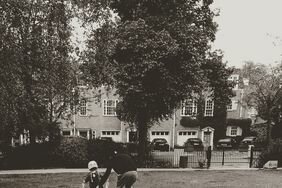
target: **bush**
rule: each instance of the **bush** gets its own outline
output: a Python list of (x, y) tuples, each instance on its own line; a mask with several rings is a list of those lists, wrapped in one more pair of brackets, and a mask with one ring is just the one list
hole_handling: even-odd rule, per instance
[(264, 150), (266, 151), (262, 152), (258, 159), (258, 162), (257, 167), (262, 168), (267, 161), (272, 160), (278, 160), (278, 167), (282, 167), (282, 145), (278, 145), (274, 144), (269, 150)]
[(278, 167), (282, 167), (282, 153), (270, 152), (266, 152), (268, 151), (264, 152), (259, 156), (257, 167), (260, 168), (262, 168), (267, 161), (272, 160), (278, 160)]
[(172, 168), (173, 166), (171, 162), (169, 161), (155, 161), (153, 165), (153, 166), (150, 167), (152, 168)]
[[(23, 146), (19, 146), (15, 148), (10, 148), (7, 152), (6, 150), (4, 158), (0, 162), (0, 168), (11, 169), (24, 169), (47, 168), (86, 168), (88, 161), (93, 160), (97, 161), (99, 167), (105, 167), (105, 164), (108, 160), (110, 155), (116, 150), (116, 151), (130, 154), (134, 159), (139, 167), (144, 167), (144, 161), (140, 161), (138, 155), (137, 151), (138, 145), (135, 143), (118, 143), (111, 141), (98, 139), (88, 140), (84, 138), (80, 137), (62, 137), (57, 144), (53, 144), (49, 143), (33, 144)], [(150, 154), (152, 150), (152, 145), (149, 144), (146, 153), (146, 157), (145, 161), (151, 161), (155, 164), (152, 166), (170, 166), (167, 163), (163, 164), (156, 163), (150, 158)]]
[(189, 117), (182, 117), (180, 121), (180, 124), (184, 127), (196, 127), (201, 126), (201, 122), (197, 119), (193, 119)]
[(60, 144), (56, 147), (52, 153), (52, 158), (55, 163), (55, 166), (60, 167), (81, 167), (85, 168), (87, 166), (88, 160), (88, 155), (87, 146), (88, 140), (84, 138), (78, 137), (65, 137), (61, 139)]
[(20, 146), (15, 148), (12, 148), (6, 153), (1, 166), (5, 169), (25, 169), (30, 168), (28, 169), (41, 168), (46, 168), (52, 166), (52, 160), (50, 160), (51, 156), (51, 151), (53, 147), (53, 145), (48, 143), (43, 143), (45, 144), (33, 144), (24, 146)]

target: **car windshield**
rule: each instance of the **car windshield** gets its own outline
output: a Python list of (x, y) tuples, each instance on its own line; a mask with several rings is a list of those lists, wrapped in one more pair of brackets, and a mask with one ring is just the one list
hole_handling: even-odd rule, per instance
[(227, 139), (229, 138), (225, 139), (221, 139), (217, 142), (222, 143), (226, 143), (231, 141), (231, 139)]
[(243, 141), (244, 142), (249, 142), (254, 140), (256, 138), (252, 137), (246, 137), (248, 138), (244, 138)]
[(192, 139), (188, 139), (188, 141), (193, 142), (201, 142), (201, 140), (196, 138)]
[(156, 139), (152, 141), (155, 143), (164, 143), (168, 142), (164, 139)]

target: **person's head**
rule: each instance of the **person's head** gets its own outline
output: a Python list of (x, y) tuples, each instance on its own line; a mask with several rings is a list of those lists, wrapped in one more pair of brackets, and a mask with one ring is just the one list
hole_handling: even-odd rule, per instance
[(92, 160), (94, 161), (90, 161), (88, 164), (88, 169), (91, 171), (93, 171), (97, 169), (98, 167), (97, 163), (95, 162), (97, 161)]
[(117, 150), (113, 150), (109, 153), (108, 158), (108, 159), (112, 159), (113, 158), (118, 154)]

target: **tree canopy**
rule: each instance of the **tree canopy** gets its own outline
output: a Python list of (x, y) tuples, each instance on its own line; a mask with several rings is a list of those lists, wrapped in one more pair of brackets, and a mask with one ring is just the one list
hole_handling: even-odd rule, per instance
[(68, 6), (68, 2), (64, 0), (56, 1), (40, 0), (42, 1), (24, 0), (20, 1), (14, 0), (4, 0), (0, 2), (0, 29), (1, 33), (0, 38), (0, 86), (1, 90), (0, 97), (0, 107), (1, 135), (2, 139), (8, 139), (28, 129), (32, 141), (34, 141), (36, 136), (39, 139), (49, 137), (51, 140), (55, 135), (59, 133), (57, 123), (63, 112), (67, 109), (71, 99), (71, 90), (74, 85), (74, 73), (69, 55), (71, 51), (70, 39), (71, 29), (69, 24), (71, 16)]
[(183, 100), (192, 97), (192, 93), (202, 93), (207, 87), (213, 99), (224, 109), (229, 99), (231, 89), (227, 79), (231, 72), (222, 61), (222, 55), (211, 51), (211, 44), (215, 39), (217, 25), (213, 20), (216, 15), (210, 8), (212, 0), (177, 0), (169, 0), (165, 1), (157, 0), (87, 0), (83, 1), (75, 0), (60, 0), (56, 1), (44, 0), (37, 1), (29, 0), (18, 1), (14, 0), (3, 0), (0, 4), (1, 21), (0, 52), (1, 77), (0, 86), (3, 91), (0, 95), (1, 101), (2, 130), (8, 128), (10, 134), (28, 129), (32, 137), (45, 136), (44, 128), (56, 127), (57, 121), (67, 109), (73, 98), (72, 90), (76, 83), (75, 72), (72, 64), (74, 60), (70, 55), (73, 49), (70, 44), (71, 28), (70, 23), (72, 16), (79, 16), (87, 31), (86, 49), (80, 54), (82, 76), (86, 82), (91, 82), (93, 86), (110, 85), (114, 87), (121, 100), (118, 106), (118, 113), (121, 120), (137, 125), (141, 146), (146, 146), (147, 129), (154, 123), (170, 117)]
[[(220, 92), (227, 102), (231, 89), (226, 80), (230, 72), (222, 62), (221, 54), (212, 53), (210, 44), (214, 41), (217, 24), (212, 20), (216, 15), (210, 8), (211, 1), (206, 1), (195, 0), (191, 1), (181, 0), (177, 1), (173, 0), (162, 1), (158, 0), (118, 0), (98, 1), (81, 1), (76, 3), (83, 10), (81, 15), (85, 25), (94, 24), (99, 20), (98, 29), (91, 30), (87, 41), (87, 47), (82, 68), (84, 74), (94, 85), (109, 84), (114, 86), (121, 100), (118, 107), (119, 119), (136, 124), (139, 131), (139, 140), (144, 144), (147, 137), (147, 129), (154, 123), (164, 119), (170, 117), (174, 110), (180, 106), (181, 101), (192, 96), (192, 93), (202, 92), (205, 87), (210, 87), (212, 91), (219, 90), (214, 96), (219, 97)], [(224, 97), (224, 91), (228, 91)]]
[(281, 65), (277, 64), (276, 66), (269, 66), (261, 64), (257, 64), (250, 62), (246, 62), (241, 72), (242, 76), (249, 79), (249, 87), (245, 89), (245, 95), (244, 99), (249, 107), (254, 107), (257, 111), (260, 117), (267, 121), (268, 126), (267, 133), (267, 140), (270, 141), (271, 137), (271, 133), (272, 123), (276, 123), (280, 121), (281, 108), (282, 102), (281, 79), (282, 78)]

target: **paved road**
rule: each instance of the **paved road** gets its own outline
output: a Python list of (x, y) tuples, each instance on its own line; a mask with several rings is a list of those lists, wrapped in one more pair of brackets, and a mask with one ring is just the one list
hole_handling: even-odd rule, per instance
[[(0, 170), (0, 175), (9, 174), (39, 174), (58, 173), (87, 173), (88, 171), (88, 169), (28, 169), (26, 170)], [(203, 169), (183, 168), (138, 168), (138, 171), (174, 171), (178, 172), (185, 171), (197, 171), (201, 170), (206, 171), (210, 171), (217, 170), (215, 171), (222, 170), (247, 170), (251, 171), (260, 170), (257, 168), (240, 168), (228, 167), (229, 166), (225, 167), (217, 168)], [(106, 170), (102, 168), (103, 169), (98, 169), (102, 172), (104, 172)], [(282, 168), (278, 168), (277, 170), (282, 170)]]

